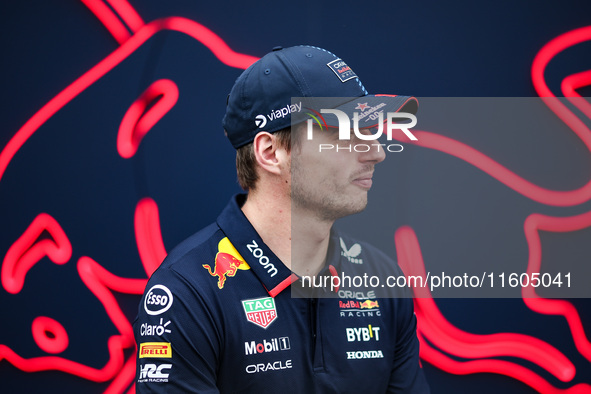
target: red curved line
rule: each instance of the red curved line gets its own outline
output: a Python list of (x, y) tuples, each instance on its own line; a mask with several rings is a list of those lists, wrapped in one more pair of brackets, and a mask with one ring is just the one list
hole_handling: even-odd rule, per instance
[(167, 79), (162, 79), (152, 83), (129, 108), (126, 112), (123, 118), (118, 132), (117, 143), (117, 149), (120, 155), (124, 158), (131, 158), (136, 152), (142, 139), (147, 133), (177, 102), (179, 93), (177, 86), (174, 82)]
[(118, 330), (122, 335), (124, 347), (129, 347), (134, 346), (133, 333), (132, 327), (120, 308), (111, 290), (123, 293), (132, 294), (142, 294), (148, 279), (129, 279), (116, 276), (109, 272), (96, 262), (89, 257), (83, 256), (78, 260), (78, 268), (79, 274), (83, 282), (102, 304), (108, 316)]
[(148, 277), (155, 271), (167, 255), (162, 238), (159, 217), (159, 212), (156, 202), (150, 198), (144, 198), (136, 205), (134, 224), (137, 247), (144, 269)]
[[(551, 205), (566, 206), (584, 202), (589, 199), (589, 183), (577, 190), (566, 192), (558, 192), (544, 189), (524, 180), (476, 150), (456, 141), (425, 132), (419, 139), (419, 145), (446, 152), (462, 159), (476, 166), (515, 190), (533, 200)], [(574, 131), (587, 148), (591, 150), (591, 134), (583, 122), (554, 97), (546, 85), (543, 76), (544, 70), (549, 61), (560, 52), (571, 46), (591, 39), (591, 26), (570, 32), (554, 39), (539, 52), (532, 66), (532, 79), (538, 93), (553, 112)], [(589, 360), (589, 342), (586, 337), (578, 313), (572, 304), (565, 301), (534, 298), (524, 298), (526, 305), (536, 312), (550, 314), (560, 314), (565, 316), (578, 350)], [(455, 326), (446, 325), (447, 321), (441, 315), (433, 300), (429, 298), (424, 299), (416, 298), (415, 303), (419, 320), (419, 332), (426, 335), (435, 343), (442, 340), (441, 331), (457, 330)], [(494, 372), (512, 376), (535, 387), (541, 392), (553, 392), (558, 391), (542, 379), (523, 367), (506, 364), (497, 360), (488, 360), (496, 364), (485, 363), (480, 365), (482, 371)], [(585, 72), (566, 77), (562, 83), (562, 90), (566, 96), (573, 96), (580, 99), (568, 99), (588, 117), (590, 117), (589, 104), (575, 92), (575, 88), (590, 84), (590, 75)], [(533, 232), (536, 216), (532, 216), (525, 223), (530, 253), (528, 272), (538, 272), (541, 259), (541, 249), (537, 232)], [(446, 357), (433, 360), (437, 367), (455, 373), (473, 373), (478, 369), (464, 370), (457, 362)], [(574, 366), (567, 360), (556, 372), (566, 379), (574, 375)], [(589, 392), (591, 387), (587, 385), (577, 385), (568, 390), (579, 392)], [(453, 349), (450, 353), (457, 353), (457, 344), (446, 343), (438, 343), (442, 348)], [(579, 215), (572, 224), (580, 226), (583, 217)], [(417, 240), (416, 250), (420, 264), (422, 263)], [(401, 247), (403, 256), (412, 252)], [(430, 347), (420, 355), (427, 358)], [(470, 365), (475, 366), (476, 361), (471, 361)], [(533, 263), (538, 262), (537, 268)], [(416, 252), (413, 258), (417, 259)], [(534, 238), (538, 241), (536, 245)]]
[(576, 89), (591, 85), (591, 70), (588, 70), (565, 77), (561, 84), (561, 89), (563, 93), (569, 100), (575, 106), (589, 118), (591, 119), (591, 105), (589, 102), (576, 92)]
[(540, 376), (528, 369), (520, 365), (507, 361), (486, 359), (480, 360), (458, 361), (447, 356), (430, 346), (430, 345), (419, 332), (420, 350), (420, 355), (423, 360), (446, 372), (458, 375), (462, 375), (478, 373), (494, 373), (508, 376), (518, 380), (528, 385), (540, 393), (551, 394), (558, 393), (581, 394), (591, 392), (591, 386), (585, 383), (581, 383), (565, 389), (556, 388)]
[[(412, 131), (419, 141), (409, 141), (405, 140), (407, 143), (439, 151), (456, 157), (478, 168), (500, 182), (531, 200), (548, 205), (557, 206), (569, 206), (581, 204), (591, 199), (591, 181), (578, 189), (570, 191), (556, 191), (540, 187), (524, 179), (479, 151), (463, 143), (447, 137), (426, 131)], [(392, 137), (398, 140), (402, 142), (402, 138)]]
[[(32, 335), (34, 340), (41, 349), (45, 352), (55, 354), (63, 352), (68, 347), (69, 341), (68, 335), (64, 327), (60, 323), (53, 319), (45, 316), (39, 316), (32, 322)], [(47, 337), (47, 331), (52, 334), (53, 338)]]
[(81, 0), (86, 6), (100, 21), (120, 45), (129, 39), (131, 35), (125, 26), (106, 4), (99, 0)]
[[(30, 134), (25, 136), (27, 137), (23, 139), (21, 145), (18, 146), (12, 153), (12, 155), (8, 155), (8, 160), (3, 160), (5, 161), (0, 160), (0, 176), (4, 173), (6, 166), (14, 154), (26, 140), (36, 129), (35, 127), (34, 131), (33, 129)], [(6, 147), (5, 150), (0, 155), (0, 159), (6, 159), (7, 155), (3, 154), (6, 153)], [(8, 146), (7, 144), (7, 148), (8, 148), (10, 144), (10, 142)], [(40, 125), (40, 124), (37, 127), (37, 129)], [(58, 109), (56, 111), (60, 109), (58, 107)], [(38, 111), (38, 113), (36, 115), (40, 113)], [(30, 119), (33, 120), (33, 119), (34, 118)], [(13, 142), (13, 140), (10, 141)], [(26, 123), (25, 126), (27, 125)], [(20, 131), (23, 129), (19, 130)], [(105, 60), (107, 60), (106, 58)], [(86, 73), (85, 75), (87, 75)], [(57, 96), (56, 97), (57, 99)], [(65, 103), (64, 104), (65, 106)], [(24, 126), (23, 127), (24, 129)], [(18, 135), (18, 132), (17, 133)], [(15, 136), (16, 138), (16, 135)]]
[(164, 29), (169, 28), (187, 34), (205, 45), (222, 63), (232, 67), (245, 69), (259, 58), (237, 53), (230, 49), (217, 35), (198, 23), (184, 18), (172, 17), (152, 22), (144, 26), (134, 35), (104, 59), (63, 90), (40, 109), (18, 130), (5, 147), (0, 154), (0, 180), (13, 157), (22, 146), (37, 130), (43, 124), (59, 110), (91, 85), (124, 60), (142, 44), (156, 33)]
[[(233, 52), (217, 35), (197, 23), (183, 18), (174, 17), (155, 21), (144, 26), (108, 56), (89, 70), (59, 93), (39, 110), (19, 129), (0, 153), (0, 180), (13, 157), (27, 140), (51, 117), (65, 105), (119, 64), (157, 32), (165, 29), (168, 24), (175, 30), (189, 35), (208, 47), (221, 62), (229, 66), (245, 69), (258, 58)], [(89, 258), (82, 257), (78, 265), (81, 278), (102, 303), (109, 316), (122, 335), (113, 336), (109, 339), (108, 344), (110, 359), (102, 369), (96, 369), (59, 357), (42, 357), (27, 359), (22, 358), (5, 345), (0, 345), (0, 360), (5, 359), (16, 367), (27, 372), (34, 372), (48, 370), (58, 370), (90, 380), (100, 382), (112, 379), (121, 370), (123, 363), (123, 349), (133, 345), (133, 338), (130, 325), (123, 315), (114, 298), (107, 287), (116, 291), (141, 295), (148, 280), (142, 279), (126, 279), (117, 277), (109, 273)]]
[[(478, 168), (517, 192), (536, 202), (556, 206), (569, 206), (581, 204), (591, 199), (591, 180), (578, 189), (567, 191), (556, 191), (540, 187), (524, 179), (475, 149), (456, 140), (425, 131), (415, 131), (418, 141), (403, 141), (423, 147), (440, 151), (461, 159)], [(562, 51), (574, 45), (591, 39), (591, 26), (567, 32), (553, 40), (543, 47), (535, 58), (532, 67), (532, 79), (537, 92), (548, 107), (578, 136), (590, 152), (591, 150), (591, 132), (586, 125), (551, 93), (544, 81), (543, 74), (546, 66), (552, 58)], [(567, 77), (563, 83), (564, 91), (577, 98), (570, 100), (591, 119), (591, 106), (574, 91), (574, 86), (583, 86), (591, 83), (591, 75), (585, 72)], [(401, 142), (401, 138), (393, 137)]]
[[(542, 256), (541, 243), (539, 231), (564, 232), (578, 231), (591, 226), (591, 211), (586, 213), (569, 217), (554, 217), (538, 214), (533, 214), (527, 217), (524, 224), (524, 230), (529, 250), (529, 255), (527, 273), (537, 272), (541, 272), (541, 260)], [(591, 361), (591, 344), (586, 334), (578, 312), (574, 306), (569, 301), (542, 298), (538, 296), (533, 287), (522, 288), (522, 292), (525, 304), (534, 311), (542, 314), (553, 315), (560, 315), (564, 316), (568, 324), (577, 350), (589, 361)]]
[(162, 20), (163, 27), (169, 29), (184, 33), (203, 43), (221, 62), (231, 67), (245, 69), (260, 58), (248, 55), (235, 52), (217, 35), (212, 31), (200, 24), (189, 19), (178, 17), (170, 17)]
[[(124, 365), (115, 378), (108, 387), (102, 394), (119, 394), (124, 392), (126, 388), (130, 387), (133, 383), (136, 371), (136, 352), (134, 352), (127, 360)], [(135, 393), (134, 387), (132, 385), (133, 393)]]
[(103, 368), (99, 369), (94, 368), (61, 357), (53, 356), (45, 356), (26, 359), (20, 356), (8, 347), (0, 344), (0, 360), (5, 359), (15, 367), (25, 372), (33, 372), (48, 371), (52, 370), (65, 372), (95, 382), (104, 382), (112, 379), (121, 369), (123, 365), (123, 355), (121, 349), (124, 348), (123, 344), (127, 340), (123, 340), (121, 336), (113, 336), (108, 339), (109, 360)]
[(574, 378), (576, 369), (569, 359), (549, 344), (535, 337), (516, 333), (500, 333), (484, 335), (478, 335), (459, 330), (444, 318), (432, 299), (417, 299), (417, 316), (422, 322), (420, 331), (434, 344), (446, 352), (462, 358), (475, 359), (506, 356), (520, 358), (534, 363), (542, 367), (562, 381), (567, 382)]
[(147, 279), (131, 279), (123, 278), (113, 275), (89, 257), (81, 257), (78, 262), (78, 271), (83, 282), (101, 303), (110, 319), (121, 335), (111, 336), (108, 341), (109, 359), (105, 366), (99, 370), (61, 357), (39, 357), (26, 359), (18, 355), (8, 347), (0, 344), (0, 360), (5, 359), (17, 368), (27, 372), (36, 372), (50, 370), (62, 371), (91, 381), (102, 382), (110, 380), (119, 374), (123, 366), (124, 358), (123, 349), (135, 346), (131, 325), (121, 310), (111, 290), (123, 293), (141, 295), (147, 283)]
[(532, 63), (531, 78), (537, 93), (541, 97), (555, 97), (545, 82), (544, 75), (545, 69), (551, 60), (559, 53), (570, 47), (591, 39), (591, 25), (585, 27), (576, 29), (563, 34), (553, 39), (544, 46), (536, 55)]
[[(573, 74), (564, 78), (561, 84), (561, 89), (565, 97), (583, 97), (577, 93), (576, 89), (591, 85), (591, 70), (585, 71)], [(586, 113), (587, 116), (591, 118), (591, 113)]]
[[(550, 61), (558, 54), (568, 48), (586, 41), (591, 40), (591, 26), (588, 26), (567, 32), (555, 38), (546, 44), (536, 55), (532, 63), (531, 76), (534, 87), (539, 96), (543, 99), (548, 106), (564, 123), (568, 125), (583, 142), (588, 149), (591, 149), (591, 134), (586, 126), (571, 112), (559, 101), (555, 97), (545, 82), (544, 75), (545, 70)], [(589, 117), (589, 112), (585, 114)]]
[(145, 23), (133, 7), (125, 0), (107, 0), (108, 2), (117, 13), (119, 16), (132, 32), (135, 32), (141, 28)]
[[(444, 317), (431, 297), (431, 293), (427, 287), (414, 288), (416, 312), (420, 319), (419, 329), (429, 340), (447, 353), (466, 358), (478, 358), (508, 356), (525, 359), (542, 367), (562, 381), (569, 381), (575, 376), (575, 366), (558, 350), (540, 339), (522, 334), (506, 333), (483, 335), (472, 334), (461, 330), (454, 326)], [(396, 231), (394, 238), (398, 255), (398, 261), (405, 274), (426, 277), (423, 259), (417, 237), (411, 227), (403, 226)], [(511, 371), (507, 370), (504, 374), (510, 376)]]
[[(40, 213), (33, 221), (25, 231), (13, 244), (6, 253), (2, 266), (1, 273), (1, 279), (3, 287), (10, 293), (15, 294), (21, 291), (24, 285), (25, 278), (30, 269), (43, 258), (46, 256), (55, 264), (64, 264), (71, 258), (72, 252), (72, 247), (69, 240), (61, 227), (55, 219), (46, 213)], [(52, 239), (37, 239), (45, 231), (50, 235)]]
[[(88, 279), (96, 282), (97, 285), (106, 290), (107, 288), (122, 294), (131, 294), (142, 295), (147, 283), (147, 279), (127, 278), (122, 278), (111, 273), (104, 268), (89, 257), (82, 257), (81, 260), (87, 260), (83, 262), (88, 265), (84, 267), (89, 269), (84, 275), (83, 280)], [(111, 308), (118, 309), (117, 303), (109, 303)], [(101, 299), (100, 299), (104, 306), (106, 303)]]

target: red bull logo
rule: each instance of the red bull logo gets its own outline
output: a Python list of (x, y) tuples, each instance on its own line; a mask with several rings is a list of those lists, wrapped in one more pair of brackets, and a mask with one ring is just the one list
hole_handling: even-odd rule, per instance
[(203, 266), (208, 271), (211, 276), (218, 277), (218, 288), (223, 289), (227, 277), (234, 277), (238, 270), (247, 270), (251, 268), (231, 243), (227, 237), (224, 237), (218, 244), (218, 252), (215, 258), (215, 265), (213, 271), (210, 265), (204, 263)]
[(361, 309), (368, 309), (379, 308), (379, 306), (378, 301), (367, 300), (361, 303), (360, 304)]

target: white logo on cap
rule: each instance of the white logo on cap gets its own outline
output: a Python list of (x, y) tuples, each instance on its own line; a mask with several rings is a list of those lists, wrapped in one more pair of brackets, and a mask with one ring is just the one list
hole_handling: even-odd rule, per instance
[(263, 115), (257, 115), (255, 119), (255, 123), (257, 127), (261, 128), (265, 127), (265, 126), (267, 122), (266, 117)]

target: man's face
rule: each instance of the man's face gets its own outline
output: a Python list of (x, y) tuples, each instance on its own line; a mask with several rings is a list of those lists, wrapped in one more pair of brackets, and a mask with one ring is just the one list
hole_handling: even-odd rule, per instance
[[(351, 140), (339, 140), (338, 130), (321, 131), (318, 127), (314, 129), (314, 135), (312, 140), (307, 140), (304, 128), (297, 128), (296, 132), (301, 134), (292, 137), (291, 166), (291, 190), (292, 208), (305, 210), (314, 214), (320, 219), (333, 221), (339, 218), (362, 211), (367, 204), (367, 193), (372, 184), (372, 177), (375, 165), (384, 160), (385, 154), (382, 147), (371, 146), (379, 141), (363, 141), (359, 139), (351, 132)], [(362, 133), (367, 133), (371, 131), (363, 129)], [(368, 145), (370, 149), (366, 152)]]

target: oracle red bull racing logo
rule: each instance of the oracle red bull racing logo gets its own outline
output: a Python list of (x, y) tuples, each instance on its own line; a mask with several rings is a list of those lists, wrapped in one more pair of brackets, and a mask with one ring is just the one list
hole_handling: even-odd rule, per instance
[(227, 237), (224, 237), (218, 244), (218, 252), (215, 258), (215, 265), (213, 271), (210, 266), (211, 265), (205, 264), (201, 265), (208, 271), (210, 275), (218, 278), (218, 288), (223, 289), (227, 277), (234, 277), (238, 270), (247, 270), (251, 268), (231, 243)]
[(372, 300), (368, 299), (362, 302), (360, 301), (351, 300), (345, 301), (339, 301), (339, 313), (340, 317), (365, 317), (382, 316), (379, 308), (379, 304), (377, 300)]

